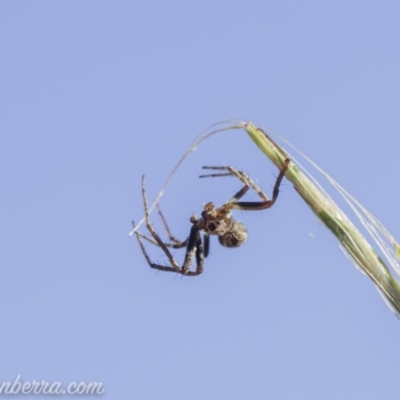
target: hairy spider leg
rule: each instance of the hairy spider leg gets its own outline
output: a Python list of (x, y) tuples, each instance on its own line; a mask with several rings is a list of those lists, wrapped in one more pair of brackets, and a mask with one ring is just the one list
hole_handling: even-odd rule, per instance
[(170, 267), (156, 264), (152, 262), (147, 253), (141, 239), (142, 236), (138, 235), (136, 231), (135, 233), (143, 254), (149, 266), (154, 269), (163, 271), (168, 272), (173, 272), (178, 273), (189, 276), (196, 276), (202, 273), (204, 264), (203, 258), (200, 250), (196, 250), (196, 258), (197, 264), (196, 271), (187, 271), (185, 274), (183, 270), (178, 271), (174, 268)]
[[(154, 245), (158, 246), (158, 242), (152, 238), (148, 236), (137, 231), (136, 230), (135, 234), (140, 237), (153, 244)], [(164, 245), (169, 248), (178, 249), (185, 247), (187, 244), (187, 239), (184, 243), (183, 241), (181, 246), (175, 243), (172, 243), (164, 242)]]
[(273, 191), (272, 199), (266, 201), (258, 202), (239, 202), (233, 203), (233, 209), (246, 210), (250, 211), (253, 210), (261, 210), (269, 208), (273, 205), (278, 197), (279, 193), (279, 188), (282, 181), (288, 168), (290, 161), (289, 159), (286, 159), (283, 164), (274, 186)]
[(248, 175), (242, 171), (239, 171), (232, 167), (228, 166), (204, 166), (203, 169), (222, 170), (230, 171), (226, 173), (208, 174), (199, 176), (200, 178), (211, 177), (218, 177), (233, 176), (240, 180), (245, 186), (231, 198), (228, 203), (235, 202), (240, 199), (243, 195), (247, 193), (247, 192), (250, 187), (265, 201), (269, 200), (266, 194), (262, 192), (262, 191)]
[(188, 242), (188, 238), (183, 241), (181, 241), (173, 236), (171, 232), (164, 216), (161, 210), (159, 205), (157, 203), (157, 210), (164, 227), (166, 231), (170, 241), (175, 243), (175, 245), (168, 246), (168, 247), (179, 248), (186, 247)]
[[(142, 194), (144, 206), (145, 216), (145, 220), (147, 228), (150, 233), (153, 237), (157, 243), (163, 250), (167, 256), (173, 268), (176, 272), (180, 273), (180, 268), (178, 264), (175, 260), (167, 247), (162, 241), (156, 232), (150, 221), (149, 215), (148, 204), (146, 195), (145, 184), (145, 177), (143, 174), (142, 181)], [(150, 262), (150, 266), (154, 266), (156, 265)], [(142, 251), (145, 247), (141, 245)], [(146, 258), (149, 261), (148, 255)]]
[[(239, 192), (235, 194), (229, 202), (231, 204), (231, 208), (242, 210), (261, 210), (269, 208), (274, 204), (279, 194), (279, 188), (283, 178), (288, 168), (290, 161), (287, 157), (283, 164), (274, 186), (272, 199), (269, 200), (268, 198), (258, 187), (244, 172), (235, 170), (233, 167), (225, 166), (219, 167), (205, 166), (204, 169), (223, 170), (230, 171), (227, 173), (203, 175), (199, 177), (209, 177), (234, 176), (244, 183), (245, 185)], [(238, 201), (248, 190), (250, 186), (264, 201), (258, 202), (240, 202)]]
[[(184, 242), (187, 242), (187, 250), (182, 268), (180, 268), (178, 264), (168, 249), (168, 247), (175, 246), (183, 247), (182, 243), (178, 244), (171, 244), (171, 246), (167, 246), (160, 238), (156, 232), (150, 221), (149, 214), (148, 205), (145, 188), (145, 178), (143, 175), (142, 182), (142, 193), (144, 205), (145, 216), (145, 220), (147, 228), (154, 239), (154, 242), (151, 238), (136, 232), (136, 236), (142, 251), (149, 266), (155, 269), (170, 272), (174, 272), (189, 276), (195, 276), (200, 274), (203, 272), (204, 262), (204, 249), (200, 234), (200, 228), (196, 222), (198, 221), (193, 219), (190, 237)], [(170, 261), (171, 267), (161, 265), (153, 263), (148, 255), (142, 242), (141, 238), (144, 238), (157, 245), (160, 246)], [(188, 271), (193, 261), (194, 257), (196, 258), (196, 271)]]
[[(182, 268), (182, 274), (187, 275), (198, 275), (203, 272), (204, 260), (204, 251), (200, 233), (198, 226), (194, 222), (189, 236), (187, 248)], [(188, 271), (191, 265), (195, 256), (196, 258), (196, 271)]]
[[(168, 236), (170, 240), (176, 243), (164, 243), (165, 246), (169, 248), (179, 249), (185, 247), (187, 247), (189, 238), (184, 241), (180, 241), (172, 236), (168, 226), (166, 220), (158, 206), (158, 210), (162, 221), (165, 228)], [(204, 257), (207, 257), (209, 253), (210, 243), (210, 238), (208, 234), (204, 232), (203, 236), (204, 244), (203, 242), (204, 252)], [(136, 235), (146, 240), (154, 245), (159, 246), (158, 242), (152, 238), (137, 231)]]
[[(172, 243), (164, 243), (165, 246), (170, 248), (179, 249), (187, 246), (188, 241), (188, 237), (185, 241), (179, 241), (181, 240), (177, 239), (172, 235), (168, 225), (164, 216), (158, 204), (157, 205), (157, 210), (159, 214), (160, 218), (165, 229), (168, 237), (171, 242), (174, 242)], [(137, 235), (153, 244), (158, 246), (158, 242), (148, 236), (143, 234), (139, 232), (135, 232)]]
[(204, 246), (204, 257), (208, 257), (209, 253), (210, 243), (210, 235), (208, 233), (204, 232), (203, 234)]

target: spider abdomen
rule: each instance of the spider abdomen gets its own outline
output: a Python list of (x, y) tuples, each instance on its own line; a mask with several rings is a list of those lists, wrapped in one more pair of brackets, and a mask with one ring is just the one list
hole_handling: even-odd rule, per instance
[(247, 231), (246, 226), (242, 223), (238, 221), (232, 220), (232, 224), (229, 230), (224, 234), (218, 237), (220, 244), (226, 247), (238, 247), (242, 245), (246, 241), (247, 237)]

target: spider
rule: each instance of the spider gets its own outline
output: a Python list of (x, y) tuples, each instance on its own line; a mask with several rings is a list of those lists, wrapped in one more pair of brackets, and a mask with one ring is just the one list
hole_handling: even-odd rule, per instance
[[(214, 173), (200, 176), (201, 178), (208, 177), (216, 177), (233, 176), (239, 179), (244, 185), (230, 200), (220, 207), (216, 208), (212, 202), (204, 204), (200, 219), (195, 213), (190, 217), (191, 227), (189, 236), (185, 241), (180, 241), (173, 236), (159, 207), (158, 212), (168, 235), (170, 242), (163, 242), (151, 224), (145, 187), (145, 177), (142, 178), (142, 192), (146, 226), (152, 237), (136, 232), (136, 236), (142, 251), (150, 267), (158, 270), (178, 273), (187, 276), (197, 276), (203, 272), (204, 260), (209, 254), (210, 240), (210, 235), (218, 236), (219, 243), (224, 246), (232, 248), (241, 246), (247, 238), (247, 230), (244, 224), (232, 218), (231, 209), (246, 210), (263, 210), (271, 207), (277, 199), (281, 182), (288, 168), (290, 160), (286, 158), (274, 185), (272, 199), (267, 197), (245, 173), (228, 166), (206, 166), (202, 169), (226, 172)], [(142, 238), (162, 248), (169, 260), (171, 266), (160, 265), (152, 262), (145, 249)], [(185, 247), (187, 251), (181, 268), (172, 255), (169, 248), (179, 249)], [(250, 202), (239, 201), (250, 187), (258, 194), (262, 201)], [(194, 271), (189, 269), (196, 258), (196, 267)], [(203, 241), (201, 238), (200, 231), (203, 231)]]

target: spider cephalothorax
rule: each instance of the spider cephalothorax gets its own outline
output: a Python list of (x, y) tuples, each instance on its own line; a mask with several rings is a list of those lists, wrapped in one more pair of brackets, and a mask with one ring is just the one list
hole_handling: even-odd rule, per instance
[(215, 208), (213, 203), (209, 202), (204, 205), (204, 210), (201, 215), (202, 217), (202, 228), (206, 234), (219, 236), (217, 237), (221, 245), (228, 247), (237, 247), (243, 244), (247, 238), (247, 230), (244, 224), (233, 219), (231, 211), (234, 203), (229, 202), (218, 208)]
[[(179, 273), (184, 275), (195, 276), (203, 273), (204, 259), (209, 253), (209, 241), (210, 235), (217, 236), (221, 245), (228, 247), (237, 247), (243, 244), (247, 238), (247, 230), (244, 224), (232, 218), (232, 209), (247, 210), (261, 210), (269, 208), (274, 204), (278, 196), (281, 182), (289, 166), (290, 160), (286, 159), (283, 163), (281, 169), (274, 186), (272, 200), (268, 198), (245, 173), (230, 167), (202, 167), (206, 169), (227, 171), (228, 172), (203, 175), (199, 177), (210, 177), (235, 176), (244, 184), (243, 188), (238, 192), (226, 203), (217, 209), (212, 202), (206, 203), (200, 217), (194, 214), (189, 218), (192, 225), (189, 236), (185, 241), (180, 241), (172, 236), (165, 219), (159, 208), (157, 208), (170, 240), (167, 244), (161, 240), (150, 221), (144, 182), (144, 176), (142, 182), (142, 191), (145, 213), (145, 219), (147, 228), (152, 237), (135, 232), (143, 253), (150, 267), (159, 270)], [(171, 266), (165, 266), (153, 263), (150, 259), (143, 245), (141, 237), (161, 247), (169, 259)], [(182, 267), (176, 262), (168, 248), (182, 248), (186, 246), (186, 253)], [(256, 202), (243, 202), (237, 201), (247, 192), (250, 187), (261, 197), (262, 201)], [(191, 271), (190, 266), (196, 257), (196, 271)], [(200, 231), (203, 231), (204, 240), (201, 239)]]

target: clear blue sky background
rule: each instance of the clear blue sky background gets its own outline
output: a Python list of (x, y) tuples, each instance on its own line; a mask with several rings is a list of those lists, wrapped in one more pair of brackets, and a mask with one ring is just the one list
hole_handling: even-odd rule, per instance
[[(146, 173), (149, 198), (153, 199), (176, 162), (197, 134), (212, 123), (235, 116), (279, 132), (319, 163), (399, 237), (398, 196), (400, 105), (400, 2), (207, 1), (4, 1), (0, 2), (1, 198), (0, 381), (13, 380), (20, 373), (24, 381), (103, 381), (106, 399), (399, 399), (400, 323), (388, 309), (370, 281), (344, 257), (333, 237), (316, 219), (286, 180), (276, 206), (264, 212), (235, 214), (249, 227), (249, 240), (241, 249), (223, 249), (215, 239), (202, 276), (190, 279), (149, 269), (134, 239), (126, 238), (132, 221), (143, 216), (140, 188), (141, 174)], [(184, 239), (190, 229), (189, 214), (201, 211), (203, 202), (223, 203), (241, 186), (234, 180), (197, 180), (202, 165), (233, 165), (248, 172), (270, 195), (276, 170), (243, 133), (237, 131), (213, 137), (186, 161), (160, 203), (175, 235)], [(166, 263), (162, 250), (148, 246), (152, 259)], [(183, 251), (174, 252), (180, 262)], [(163, 232), (154, 213), (155, 225)]]

